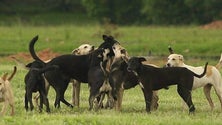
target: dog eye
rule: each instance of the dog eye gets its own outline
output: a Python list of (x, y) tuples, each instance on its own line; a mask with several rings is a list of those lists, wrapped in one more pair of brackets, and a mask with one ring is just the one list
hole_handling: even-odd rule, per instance
[(88, 46), (83, 47), (86, 49), (87, 47)]
[(175, 58), (171, 59), (174, 60), (175, 60)]
[(112, 48), (115, 49), (115, 47)]

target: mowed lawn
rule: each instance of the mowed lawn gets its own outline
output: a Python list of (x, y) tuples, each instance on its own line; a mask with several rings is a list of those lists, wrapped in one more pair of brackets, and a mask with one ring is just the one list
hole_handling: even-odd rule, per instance
[[(88, 101), (89, 89), (86, 83), (81, 85), (81, 93), (80, 108), (75, 107), (71, 109), (62, 104), (60, 109), (55, 109), (53, 105), (54, 103), (55, 93), (52, 87), (48, 96), (50, 103), (51, 112), (49, 115), (44, 111), (43, 113), (39, 113), (37, 108), (33, 111), (26, 112), (24, 108), (24, 95), (25, 91), (24, 82), (24, 77), (27, 71), (18, 66), (18, 71), (11, 83), (14, 91), (16, 112), (15, 116), (9, 116), (9, 112), (4, 116), (0, 116), (0, 125), (6, 125), (15, 124), (22, 125), (26, 124), (31, 125), (40, 125), (53, 124), (57, 125), (76, 124), (85, 124), (102, 125), (107, 124), (136, 125), (141, 124), (148, 125), (185, 124), (193, 124), (197, 125), (208, 124), (222, 124), (222, 117), (220, 103), (213, 89), (211, 91), (213, 100), (215, 104), (215, 108), (212, 112), (208, 103), (203, 93), (203, 87), (192, 92), (192, 96), (196, 109), (196, 113), (193, 115), (189, 115), (187, 107), (183, 105), (182, 100), (177, 93), (175, 86), (171, 86), (169, 90), (159, 90), (159, 107), (157, 111), (153, 111), (151, 114), (147, 114), (145, 110), (145, 105), (144, 98), (139, 86), (125, 91), (123, 99), (122, 110), (119, 112), (114, 110), (102, 109), (97, 112), (93, 111), (88, 111)], [(148, 52), (152, 50), (153, 60), (150, 61), (160, 66), (163, 66), (167, 58), (168, 52), (167, 48), (170, 44), (175, 51), (184, 55), (186, 63), (192, 65), (203, 65), (207, 60), (210, 64), (215, 65), (219, 59), (220, 54), (222, 49), (221, 45), (222, 37), (222, 30), (206, 30), (199, 27), (166, 27), (144, 26), (137, 27), (133, 26), (131, 27), (118, 27), (108, 31), (127, 49), (127, 51), (132, 56), (147, 56)], [(5, 56), (22, 52), (28, 52), (28, 45), (31, 38), (38, 34), (39, 36), (39, 40), (35, 46), (37, 51), (49, 48), (53, 51), (62, 54), (69, 53), (76, 47), (83, 43), (89, 43), (98, 46), (102, 41), (101, 35), (107, 32), (107, 29), (98, 25), (87, 25), (81, 26), (71, 25), (49, 26), (25, 26), (21, 25), (15, 26), (0, 26), (1, 35), (0, 36), (0, 55)], [(0, 58), (0, 72), (1, 76), (6, 72), (11, 73), (15, 64), (10, 58)], [(65, 94), (65, 98), (71, 101), (71, 84)], [(0, 103), (0, 108), (3, 106)]]

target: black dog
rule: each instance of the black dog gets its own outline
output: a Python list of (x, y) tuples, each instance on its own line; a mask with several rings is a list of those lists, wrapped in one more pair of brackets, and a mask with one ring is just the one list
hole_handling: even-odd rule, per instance
[(52, 70), (56, 68), (56, 66), (55, 66), (44, 68), (44, 64), (38, 61), (33, 61), (33, 62), (26, 65), (26, 66), (29, 70), (25, 77), (25, 91), (26, 89), (25, 96), (25, 108), (27, 112), (28, 110), (28, 101), (30, 104), (30, 108), (32, 111), (34, 107), (32, 101), (32, 93), (38, 91), (40, 95), (40, 104), (39, 109), (41, 113), (43, 106), (43, 102), (46, 106), (46, 111), (49, 112), (50, 112), (49, 104), (47, 96), (47, 94), (45, 86), (45, 82), (43, 76), (42, 76), (44, 72), (46, 72), (50, 70)]
[[(124, 90), (127, 90), (133, 88), (139, 84), (139, 81), (137, 77), (133, 72), (129, 72), (127, 69), (127, 63), (126, 63), (128, 60), (121, 58), (112, 63), (111, 70), (109, 76), (110, 83), (113, 87), (113, 90), (116, 95), (117, 98), (115, 106), (116, 110), (120, 110), (121, 108), (122, 101), (123, 95)], [(157, 93), (154, 92), (153, 94), (152, 105), (151, 103), (152, 109), (156, 110), (158, 107), (158, 98)], [(125, 49), (122, 49), (121, 52), (121, 54), (126, 55), (126, 53), (127, 53)], [(113, 49), (115, 49), (114, 46)]]
[(204, 76), (206, 72), (207, 64), (209, 63), (206, 63), (204, 70), (204, 72), (200, 75), (194, 73), (186, 68), (182, 67), (178, 67), (158, 68), (152, 66), (144, 65), (141, 62), (146, 60), (145, 58), (133, 57), (129, 60), (128, 65), (128, 70), (133, 72), (138, 76), (139, 80), (142, 84), (143, 88), (142, 89), (144, 94), (146, 106), (146, 111), (150, 113), (150, 103), (152, 99), (152, 90), (160, 90), (158, 89), (164, 88), (171, 85), (177, 85), (177, 91), (184, 101), (185, 101), (189, 108), (190, 113), (195, 111), (195, 109), (194, 105), (192, 101), (191, 92), (192, 89), (194, 76), (200, 78)]
[[(100, 62), (103, 62), (105, 57), (104, 53), (105, 49), (110, 48), (112, 48), (112, 45), (117, 42), (111, 37), (109, 37), (105, 35), (103, 35), (104, 42), (100, 45), (98, 49), (91, 53), (87, 55), (76, 56), (71, 54), (65, 55), (60, 56), (53, 59), (49, 62), (45, 64), (47, 68), (48, 67), (54, 65), (56, 65), (60, 68), (55, 70), (46, 72), (45, 76), (51, 86), (55, 89), (56, 93), (56, 99), (54, 105), (54, 106), (59, 108), (60, 106), (60, 101), (61, 101), (68, 106), (73, 107), (73, 106), (64, 99), (64, 95), (65, 91), (66, 90), (71, 78), (75, 79), (81, 82), (88, 83), (88, 72), (90, 69), (92, 67), (100, 65)], [(39, 37), (36, 37), (31, 40), (30, 45), (30, 52), (33, 58), (34, 59), (43, 63), (44, 63), (36, 54), (34, 50), (34, 45), (38, 38)], [(109, 55), (110, 57), (114, 54), (110, 53)]]

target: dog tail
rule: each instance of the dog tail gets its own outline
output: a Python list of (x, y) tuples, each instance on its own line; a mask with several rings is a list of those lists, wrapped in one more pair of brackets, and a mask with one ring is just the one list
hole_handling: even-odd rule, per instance
[(168, 49), (170, 53), (170, 54), (174, 54), (174, 52), (171, 46), (169, 44)]
[(193, 72), (194, 76), (200, 78), (204, 76), (206, 74), (208, 62), (206, 62), (203, 73), (201, 74), (200, 75)]
[(39, 70), (39, 73), (43, 73), (49, 71), (54, 70), (59, 68), (59, 66), (55, 65), (51, 65), (53, 66), (46, 67)]
[(15, 74), (17, 70), (17, 68), (18, 67), (14, 66), (14, 71), (13, 72), (8, 79), (9, 82), (13, 77)]
[(30, 42), (29, 47), (29, 51), (33, 59), (42, 63), (45, 64), (44, 61), (41, 60), (36, 54), (34, 49), (34, 45), (38, 39), (38, 35), (34, 37)]
[(219, 61), (215, 67), (219, 70), (221, 68), (222, 64), (222, 54), (221, 52), (221, 56)]

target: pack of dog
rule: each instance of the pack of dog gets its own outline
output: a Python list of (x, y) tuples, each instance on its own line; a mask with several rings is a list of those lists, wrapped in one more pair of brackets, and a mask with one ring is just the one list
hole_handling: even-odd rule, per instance
[(13, 115), (15, 114), (14, 97), (12, 89), (10, 82), (15, 74), (17, 70), (16, 66), (15, 68), (14, 66), (14, 70), (12, 74), (8, 77), (7, 78), (8, 73), (5, 73), (0, 79), (0, 102), (3, 102), (4, 103), (2, 108), (1, 115), (4, 115), (6, 112), (6, 110), (8, 106), (9, 104), (11, 108), (11, 113), (9, 114)]
[(112, 38), (114, 37), (103, 35), (103, 39), (104, 41), (98, 48), (98, 49), (86, 55), (82, 55), (78, 56), (70, 54), (59, 56), (53, 59), (47, 63), (43, 62), (36, 54), (34, 50), (34, 45), (37, 40), (38, 39), (32, 39), (30, 43), (30, 52), (32, 56), (35, 60), (45, 64), (45, 67), (56, 66), (60, 67), (55, 69), (56, 70), (51, 70), (44, 73), (45, 77), (51, 86), (55, 89), (56, 93), (56, 97), (55, 101), (54, 106), (59, 108), (60, 106), (60, 101), (61, 101), (68, 106), (73, 107), (73, 106), (64, 99), (64, 93), (67, 88), (68, 84), (70, 81), (70, 79), (75, 79), (81, 82), (88, 83), (89, 74), (88, 73), (90, 69), (91, 68), (100, 65), (100, 62), (107, 60), (107, 57), (111, 57), (115, 55), (112, 51), (112, 45), (117, 42), (117, 41)]
[[(214, 107), (214, 104), (211, 98), (210, 93), (212, 87), (212, 85), (215, 90), (216, 94), (218, 97), (221, 104), (221, 111), (222, 109), (222, 80), (221, 75), (218, 69), (220, 68), (222, 57), (216, 66), (208, 65), (207, 68), (206, 74), (204, 77), (200, 78), (198, 78), (194, 77), (193, 86), (192, 85), (192, 90), (194, 90), (201, 87), (204, 87), (204, 93), (210, 105), (212, 111)], [(170, 55), (168, 56), (168, 60), (166, 64), (167, 67), (185, 67), (192, 71), (196, 73), (199, 73), (203, 71), (204, 69), (204, 67), (200, 66), (196, 67), (189, 65), (188, 65), (184, 63), (184, 59), (183, 55), (179, 54), (175, 54), (172, 48), (171, 47), (167, 48), (169, 49)]]
[(195, 73), (188, 69), (183, 67), (176, 67), (158, 68), (153, 66), (147, 65), (143, 65), (142, 62), (147, 60), (145, 58), (141, 57), (133, 57), (129, 59), (127, 69), (135, 74), (138, 78), (141, 83), (142, 88), (144, 95), (146, 106), (146, 111), (150, 113), (151, 102), (152, 100), (153, 90), (157, 90), (168, 87), (168, 86), (173, 85), (177, 85), (177, 91), (181, 98), (185, 101), (189, 108), (189, 113), (192, 113), (196, 110), (192, 101), (191, 92), (193, 86), (194, 76), (199, 78), (203, 77), (206, 73), (208, 63), (206, 63), (204, 70), (200, 75)]

